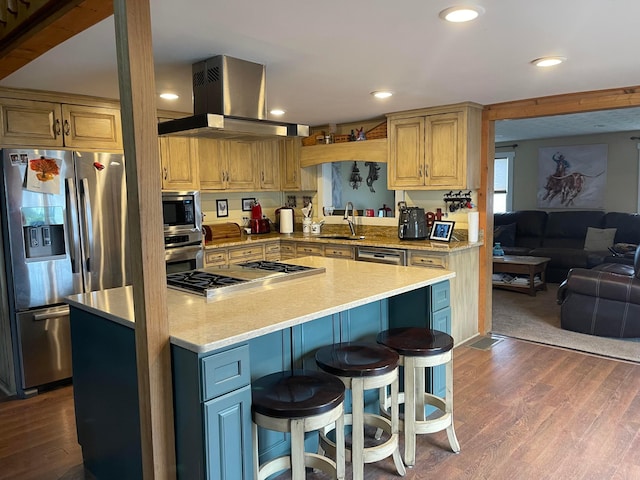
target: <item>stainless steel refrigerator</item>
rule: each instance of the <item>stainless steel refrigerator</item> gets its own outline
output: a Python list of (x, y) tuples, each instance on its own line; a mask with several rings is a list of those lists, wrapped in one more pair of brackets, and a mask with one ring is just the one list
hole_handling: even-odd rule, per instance
[(36, 393), (39, 386), (72, 377), (68, 308), (63, 298), (72, 294), (111, 288), (130, 284), (129, 257), (127, 246), (126, 193), (124, 158), (121, 154), (24, 149), (2, 149), (2, 163), (1, 216), (9, 318), (0, 320), (10, 324), (0, 331), (10, 332), (16, 389), (19, 397)]

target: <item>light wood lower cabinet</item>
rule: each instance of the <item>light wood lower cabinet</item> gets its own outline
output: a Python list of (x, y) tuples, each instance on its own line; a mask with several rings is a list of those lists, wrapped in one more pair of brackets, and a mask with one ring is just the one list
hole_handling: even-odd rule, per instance
[(228, 249), (224, 248), (215, 248), (217, 249), (205, 250), (205, 266), (224, 266), (228, 265)]
[(281, 248), (279, 239), (274, 241), (247, 246), (233, 247), (223, 247), (206, 249), (204, 255), (205, 263), (205, 267), (224, 266), (251, 261), (260, 260), (277, 261), (281, 259)]
[(435, 268), (448, 269), (448, 253), (444, 253), (440, 254), (436, 252), (414, 251), (408, 251), (408, 265), (413, 266), (418, 266)]
[(324, 245), (324, 256), (327, 257), (351, 259), (355, 258), (354, 248), (348, 245)]
[(319, 243), (315, 243), (307, 242), (309, 243), (301, 242), (296, 242), (296, 257), (311, 256), (324, 256), (323, 245)]
[(229, 264), (233, 264), (240, 263), (247, 261), (264, 260), (264, 245), (260, 244), (259, 245), (255, 245), (240, 247), (229, 248), (228, 252), (228, 256)]
[(94, 150), (98, 149), (115, 150), (122, 150), (122, 128), (119, 108), (113, 108), (8, 98), (1, 98), (0, 103), (0, 141), (3, 145), (57, 147), (69, 147)]
[(296, 241), (280, 241), (280, 258), (283, 260), (289, 259), (296, 258)]
[(417, 267), (438, 268), (446, 269), (455, 272), (456, 276), (450, 280), (452, 335), (457, 345), (469, 339), (478, 333), (478, 289), (479, 267), (479, 248), (471, 248), (463, 250), (444, 253), (427, 251), (408, 250), (408, 265)]
[(276, 261), (280, 260), (280, 241), (275, 241), (273, 242), (265, 243), (264, 248), (265, 253), (264, 254), (264, 259), (268, 261)]

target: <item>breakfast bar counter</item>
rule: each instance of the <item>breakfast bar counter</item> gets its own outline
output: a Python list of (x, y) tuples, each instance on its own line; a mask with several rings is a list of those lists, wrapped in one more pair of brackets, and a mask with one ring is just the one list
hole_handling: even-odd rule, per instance
[[(167, 290), (173, 387), (177, 477), (187, 479), (251, 479), (253, 455), (251, 431), (251, 382), (267, 374), (298, 368), (315, 369), (314, 351), (323, 346), (344, 341), (375, 341), (377, 333), (390, 327), (421, 326), (451, 332), (450, 281), (457, 274), (445, 269), (407, 267), (320, 257), (301, 257), (286, 262), (316, 269), (316, 273), (220, 294), (211, 298), (172, 289)], [(131, 286), (69, 296), (71, 326), (74, 398), (77, 430), (85, 467), (98, 478), (142, 479), (141, 442), (139, 423), (133, 296)], [(260, 430), (260, 461), (279, 456), (289, 449), (289, 438), (279, 433)], [(430, 390), (437, 394), (446, 386), (443, 372), (435, 372), (428, 379)], [(366, 409), (377, 411), (377, 391), (375, 397), (366, 397)]]
[[(285, 261), (293, 264), (325, 268), (324, 273), (231, 293), (209, 300), (198, 295), (167, 289), (167, 302), (170, 326), (171, 343), (198, 353), (207, 352), (352, 308), (447, 280), (456, 276), (453, 272), (437, 269), (420, 269), (319, 257), (305, 257)], [(134, 328), (133, 287), (118, 288), (75, 295), (66, 298), (70, 305), (129, 327)]]

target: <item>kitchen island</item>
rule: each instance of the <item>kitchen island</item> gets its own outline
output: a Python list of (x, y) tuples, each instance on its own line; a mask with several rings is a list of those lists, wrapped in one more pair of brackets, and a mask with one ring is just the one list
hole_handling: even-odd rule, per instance
[[(271, 372), (297, 368), (315, 368), (314, 353), (320, 346), (340, 341), (373, 340), (378, 332), (391, 326), (422, 325), (450, 331), (449, 282), (456, 274), (448, 270), (394, 266), (319, 257), (304, 257), (287, 261), (294, 264), (326, 269), (323, 273), (227, 294), (208, 300), (200, 296), (173, 290), (167, 291), (174, 395), (177, 469), (178, 478), (251, 478), (250, 393), (251, 380)], [(139, 478), (141, 474), (140, 447), (132, 290), (125, 287), (70, 297), (75, 399), (78, 435), (87, 468), (100, 478)], [(261, 457), (270, 458), (287, 449), (287, 438), (281, 433), (261, 431)], [(437, 389), (444, 379), (432, 378), (432, 388)]]

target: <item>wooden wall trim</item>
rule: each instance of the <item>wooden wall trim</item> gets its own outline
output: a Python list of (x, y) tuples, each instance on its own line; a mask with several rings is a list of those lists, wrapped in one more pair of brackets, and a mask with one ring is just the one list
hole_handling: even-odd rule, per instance
[(22, 2), (18, 3), (19, 9), (32, 9), (31, 13), (26, 10), (19, 19), (21, 23), (0, 30), (0, 79), (5, 78), (41, 55), (72, 37), (113, 14), (113, 0), (48, 0), (46, 1), (30, 1), (28, 7)]
[(592, 111), (640, 106), (640, 86), (629, 87), (550, 96), (487, 105), (485, 109), (487, 121), (492, 121), (506, 119), (528, 118), (553, 115), (585, 112)]
[(484, 246), (480, 249), (479, 308), (478, 329), (482, 335), (492, 330), (492, 257), (493, 235), (493, 185), (495, 145), (495, 121), (499, 120), (528, 118), (603, 110), (634, 107), (640, 106), (640, 85), (603, 90), (580, 92), (499, 103), (485, 106), (482, 120), (481, 187), (478, 193), (478, 209), (480, 213), (480, 228), (484, 230)]

